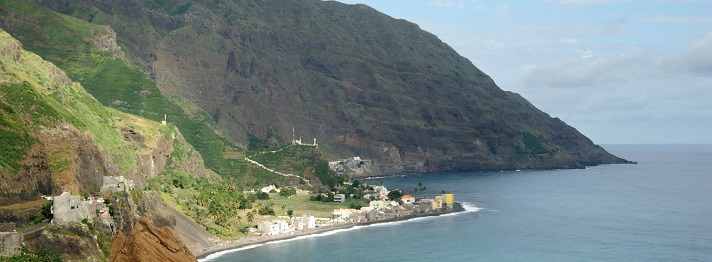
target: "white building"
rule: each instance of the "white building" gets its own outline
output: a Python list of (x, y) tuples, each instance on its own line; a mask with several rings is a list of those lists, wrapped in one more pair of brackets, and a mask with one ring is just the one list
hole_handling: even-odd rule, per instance
[(334, 202), (344, 202), (346, 198), (344, 194), (335, 194), (334, 197)]
[(369, 207), (373, 209), (371, 210), (375, 210), (379, 211), (385, 209), (390, 209), (396, 206), (398, 206), (398, 203), (394, 201), (376, 200), (369, 202)]
[(269, 193), (273, 190), (276, 192), (280, 192), (280, 189), (279, 189), (275, 186), (273, 184), (269, 184), (271, 185), (262, 188), (260, 192)]
[(134, 181), (132, 180), (125, 179), (124, 176), (103, 176), (103, 184), (101, 188), (101, 192), (102, 191), (121, 192), (120, 191), (128, 192), (134, 189)]
[(274, 220), (272, 221), (260, 221), (258, 224), (258, 230), (262, 232), (266, 235), (277, 235), (283, 233), (289, 233), (294, 231), (289, 225), (286, 221), (280, 220)]
[(309, 216), (305, 215), (301, 217), (296, 217), (292, 218), (292, 228), (298, 231), (306, 230), (308, 229), (312, 229), (316, 227), (316, 220), (313, 216)]
[(96, 217), (97, 211), (104, 209), (104, 200), (101, 198), (93, 198), (91, 197), (83, 201), (79, 195), (72, 195), (68, 192), (64, 192), (59, 196), (54, 197), (53, 205), (50, 212), (53, 214), (53, 223), (64, 224), (62, 223), (79, 222), (85, 219), (92, 219)]
[(359, 216), (360, 218), (361, 210), (352, 209), (338, 208), (340, 209), (335, 209), (332, 213), (333, 217), (334, 215), (334, 220), (338, 222), (349, 221), (352, 217), (353, 216)]

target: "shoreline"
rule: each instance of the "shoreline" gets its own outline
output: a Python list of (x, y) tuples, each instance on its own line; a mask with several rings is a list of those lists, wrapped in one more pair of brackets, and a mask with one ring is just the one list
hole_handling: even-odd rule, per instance
[(370, 225), (410, 220), (417, 218), (438, 216), (448, 214), (458, 213), (466, 211), (460, 202), (454, 202), (452, 208), (444, 211), (440, 211), (407, 215), (389, 219), (369, 221), (366, 222), (352, 223), (322, 227), (315, 229), (299, 231), (289, 234), (269, 236), (249, 236), (233, 240), (226, 240), (221, 243), (217, 243), (211, 247), (195, 253), (194, 256), (199, 260), (204, 259), (211, 255), (216, 253), (230, 250), (243, 248), (255, 245), (261, 245), (273, 242), (291, 239), (304, 236), (315, 235), (343, 229), (349, 229), (358, 226), (366, 226)]

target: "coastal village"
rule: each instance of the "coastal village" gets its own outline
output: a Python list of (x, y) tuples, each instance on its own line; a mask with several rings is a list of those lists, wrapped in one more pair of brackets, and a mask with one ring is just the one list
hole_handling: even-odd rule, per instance
[[(288, 235), (296, 232), (339, 225), (360, 224), (368, 224), (377, 222), (403, 219), (421, 216), (434, 215), (457, 211), (461, 209), (454, 201), (454, 195), (450, 193), (443, 193), (432, 198), (421, 197), (417, 198), (407, 194), (401, 194), (399, 190), (395, 190), (398, 198), (389, 200), (389, 195), (394, 196), (385, 186), (371, 186), (367, 184), (362, 185), (368, 189), (363, 197), (370, 199), (367, 206), (356, 208), (338, 208), (333, 210), (331, 217), (323, 218), (306, 215), (294, 217), (280, 216), (272, 220), (260, 221), (257, 226), (255, 234), (265, 236)], [(347, 196), (336, 192), (332, 192), (334, 202), (343, 202)], [(261, 189), (262, 192), (280, 192), (273, 184)], [(327, 193), (322, 193), (321, 197), (326, 197)]]

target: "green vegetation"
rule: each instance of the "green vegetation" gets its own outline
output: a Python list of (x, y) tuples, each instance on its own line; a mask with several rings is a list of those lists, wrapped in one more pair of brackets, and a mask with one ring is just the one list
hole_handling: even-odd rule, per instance
[(318, 194), (309, 197), (309, 201), (316, 201), (326, 203), (330, 203), (334, 202), (334, 194), (344, 194), (346, 200), (339, 204), (347, 207), (352, 208), (359, 209), (364, 206), (367, 206), (370, 200), (366, 198), (364, 198), (367, 188), (363, 185), (356, 179), (352, 184), (345, 185), (341, 183), (336, 187), (331, 188), (331, 191), (327, 192), (321, 192)]
[(204, 225), (208, 231), (219, 236), (228, 237), (237, 237), (243, 235), (238, 230), (242, 227), (237, 226), (242, 219), (242, 210), (251, 209), (257, 198), (243, 196), (241, 189), (237, 184), (228, 182), (220, 183), (212, 183), (204, 178), (198, 179), (178, 173), (172, 173), (159, 176), (149, 179), (146, 189), (160, 192), (164, 200), (175, 204), (175, 208), (190, 216), (196, 221)]
[(21, 88), (16, 85), (6, 85), (0, 85), (0, 113), (0, 152), (4, 152), (0, 156), (0, 169), (4, 169), (6, 173), (13, 174), (19, 171), (20, 166), (19, 161), (32, 144), (36, 143), (36, 139), (31, 134), (27, 126), (17, 113), (16, 115), (10, 105), (14, 105), (16, 102), (10, 103), (12, 95), (8, 95), (9, 91), (15, 91)]
[[(340, 183), (345, 178), (334, 175), (328, 168), (328, 163), (324, 158), (321, 152), (316, 148), (311, 146), (295, 145), (289, 145), (284, 147), (279, 148), (256, 150), (248, 151), (249, 158), (271, 169), (287, 174), (292, 174), (303, 177), (312, 181), (318, 180), (323, 184), (330, 187)], [(291, 184), (303, 183), (303, 180), (294, 177), (288, 178), (282, 177), (281, 181), (287, 181)]]
[(43, 205), (42, 206), (39, 214), (33, 214), (29, 216), (28, 223), (26, 226), (27, 227), (38, 224), (45, 220), (46, 219), (51, 219), (52, 217), (51, 209), (53, 202), (51, 201), (46, 201), (48, 202)]
[[(156, 121), (163, 119), (164, 114), (168, 114), (170, 122), (178, 127), (185, 138), (203, 157), (206, 167), (225, 177), (234, 177), (246, 182), (266, 182), (272, 180), (280, 180), (280, 178), (253, 166), (241, 159), (234, 159), (225, 156), (242, 154), (242, 150), (217, 134), (211, 126), (215, 123), (203, 112), (189, 102), (178, 98), (170, 99), (164, 96), (148, 76), (120, 55), (112, 52), (99, 50), (93, 43), (94, 35), (108, 33), (105, 27), (53, 12), (34, 3), (24, 2), (2, 1), (0, 7), (9, 12), (19, 15), (21, 18), (4, 28), (23, 41), (24, 48), (35, 52), (64, 70), (69, 77), (76, 80), (103, 105)], [(22, 132), (13, 132), (0, 138), (15, 141), (20, 144), (3, 144), (9, 152), (15, 152), (0, 159), (0, 164), (14, 170), (17, 168), (16, 160), (33, 141), (14, 138), (22, 136)], [(99, 128), (103, 121), (88, 122), (84, 121), (70, 121), (82, 129), (85, 125), (92, 129)], [(98, 142), (110, 141), (105, 149), (126, 148), (115, 146), (117, 141), (101, 137), (102, 132), (91, 132), (98, 136)], [(121, 162), (123, 167), (131, 166), (132, 157), (121, 157), (116, 159)], [(23, 18), (32, 15), (37, 22), (25, 23)], [(43, 33), (52, 37), (46, 41), (31, 41), (35, 39), (43, 39)], [(191, 5), (184, 5), (175, 10), (183, 13)], [(97, 105), (85, 104), (86, 109), (96, 109)], [(0, 121), (10, 122), (4, 116)], [(105, 119), (112, 118), (106, 113)]]
[(400, 200), (400, 198), (404, 195), (405, 195), (404, 193), (397, 189), (389, 191), (388, 196), (387, 194), (388, 199), (395, 200), (393, 201)]

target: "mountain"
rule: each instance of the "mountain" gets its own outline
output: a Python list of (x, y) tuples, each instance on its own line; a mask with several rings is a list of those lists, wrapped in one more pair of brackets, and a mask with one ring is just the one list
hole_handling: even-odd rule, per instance
[[(271, 146), (291, 139), (294, 126), (298, 135), (309, 140), (316, 137), (325, 152), (332, 158), (356, 155), (376, 160), (386, 172), (454, 170), (477, 170), (575, 168), (591, 165), (627, 162), (608, 153), (569, 125), (540, 111), (518, 94), (501, 90), (492, 79), (436, 37), (408, 21), (393, 19), (365, 5), (348, 5), (332, 1), (305, 0), (295, 1), (219, 1), (197, 0), (154, 1), (148, 0), (95, 1), (37, 0), (40, 4), (62, 13), (99, 25), (109, 25), (116, 33), (117, 40), (126, 56), (153, 79), (164, 95), (184, 98), (207, 112), (218, 130), (234, 143), (246, 147)], [(103, 104), (110, 106), (123, 103), (118, 99), (95, 94)], [(100, 89), (84, 84), (91, 93)]]
[[(186, 141), (199, 152), (205, 162), (205, 166), (220, 175), (243, 184), (287, 183), (289, 179), (269, 172), (251, 164), (243, 158), (249, 153), (227, 140), (216, 127), (216, 123), (207, 113), (191, 102), (181, 97), (164, 95), (156, 86), (156, 82), (125, 58), (124, 48), (116, 42), (117, 36), (115, 31), (109, 26), (90, 23), (58, 13), (30, 1), (0, 1), (0, 26), (22, 42), (24, 47), (56, 65), (66, 73), (68, 77), (80, 83), (95, 98), (106, 106), (154, 121), (161, 121), (167, 114), (168, 122), (180, 129)], [(314, 173), (301, 174), (319, 185), (320, 181)], [(326, 160), (318, 157), (311, 170)]]

